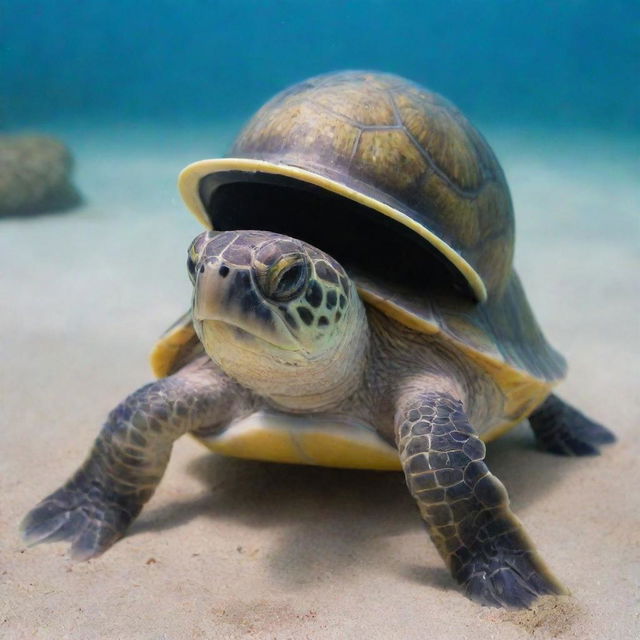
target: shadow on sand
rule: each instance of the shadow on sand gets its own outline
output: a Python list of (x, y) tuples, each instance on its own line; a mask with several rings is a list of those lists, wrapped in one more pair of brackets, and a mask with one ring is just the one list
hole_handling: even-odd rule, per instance
[[(424, 555), (415, 561), (403, 562), (393, 538), (412, 532), (422, 533), (423, 529), (413, 500), (407, 490), (402, 473), (362, 471), (264, 463), (209, 455), (196, 458), (188, 468), (211, 492), (192, 500), (146, 512), (130, 530), (133, 535), (145, 531), (160, 531), (182, 525), (199, 516), (240, 523), (246, 527), (262, 529), (277, 528), (277, 543), (269, 550), (268, 559), (274, 578), (291, 586), (303, 585), (316, 568), (321, 573), (344, 574), (360, 563), (375, 563), (381, 570), (403, 575), (405, 579), (443, 589), (455, 587), (425, 532)], [(500, 440), (488, 445), (487, 462), (492, 470), (508, 487), (515, 512), (524, 515), (528, 506), (543, 498), (562, 478), (588, 463), (588, 459), (567, 459), (536, 451), (529, 428), (525, 423)]]

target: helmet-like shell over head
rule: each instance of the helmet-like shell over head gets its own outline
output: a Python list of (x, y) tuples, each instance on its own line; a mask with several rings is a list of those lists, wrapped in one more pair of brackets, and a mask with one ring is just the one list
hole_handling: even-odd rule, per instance
[[(258, 111), (238, 137), (228, 158), (201, 161), (188, 166), (180, 176), (180, 189), (188, 206), (204, 224), (223, 229), (210, 202), (219, 187), (233, 182), (287, 179), (316, 186), (358, 203), (399, 223), (440, 252), (458, 270), (479, 301), (503, 293), (512, 271), (514, 220), (509, 190), (499, 164), (487, 142), (456, 107), (442, 97), (400, 77), (388, 74), (360, 72), (340, 72), (312, 78), (278, 94)], [(366, 242), (367, 233), (355, 241)]]

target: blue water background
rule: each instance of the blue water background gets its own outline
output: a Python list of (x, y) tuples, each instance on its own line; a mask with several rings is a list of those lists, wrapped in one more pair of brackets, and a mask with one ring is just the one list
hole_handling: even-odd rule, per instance
[(0, 129), (10, 129), (70, 120), (119, 121), (159, 121), (178, 124), (245, 119), (273, 93), (308, 76), (344, 68), (376, 69), (405, 75), (449, 97), (477, 122), (519, 126), (530, 124), (629, 131), (638, 128), (640, 101), (640, 2), (612, 0), (514, 1), (484, 0), (353, 0), (226, 0), (127, 0), (44, 1), (0, 0)]

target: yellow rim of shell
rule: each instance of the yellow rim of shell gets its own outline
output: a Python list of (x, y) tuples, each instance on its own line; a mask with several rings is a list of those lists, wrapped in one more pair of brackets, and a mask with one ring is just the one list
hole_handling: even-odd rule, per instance
[(183, 200), (189, 209), (205, 227), (211, 228), (211, 222), (201, 199), (199, 190), (200, 182), (207, 175), (229, 171), (237, 171), (251, 173), (259, 172), (293, 178), (322, 188), (375, 210), (399, 222), (425, 239), (454, 265), (467, 281), (480, 303), (487, 299), (486, 287), (477, 272), (459, 254), (440, 238), (407, 215), (394, 208), (335, 181), (303, 169), (283, 164), (277, 164), (259, 160), (235, 158), (204, 159), (190, 164), (179, 175), (178, 186)]

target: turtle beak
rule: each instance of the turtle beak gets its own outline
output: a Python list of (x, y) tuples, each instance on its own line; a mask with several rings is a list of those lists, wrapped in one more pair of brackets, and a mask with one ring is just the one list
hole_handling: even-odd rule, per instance
[(200, 321), (209, 320), (225, 320), (228, 315), (229, 303), (242, 292), (234, 291), (239, 285), (235, 274), (226, 266), (216, 261), (201, 264), (197, 269), (196, 277), (194, 285), (193, 312), (193, 318)]
[[(193, 317), (196, 328), (202, 336), (206, 334), (211, 335), (217, 324), (222, 323), (235, 329), (234, 337), (248, 340), (252, 337), (258, 338), (283, 349), (299, 349), (300, 346), (278, 315), (273, 312), (270, 306), (257, 292), (249, 269), (241, 269), (215, 259), (203, 262), (198, 266), (194, 288), (193, 307)], [(227, 336), (229, 327), (224, 331)]]

